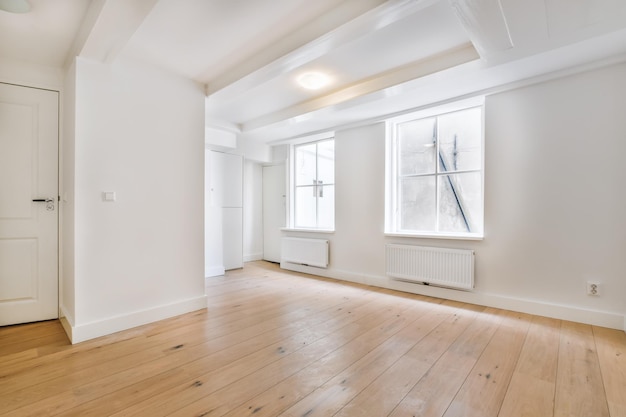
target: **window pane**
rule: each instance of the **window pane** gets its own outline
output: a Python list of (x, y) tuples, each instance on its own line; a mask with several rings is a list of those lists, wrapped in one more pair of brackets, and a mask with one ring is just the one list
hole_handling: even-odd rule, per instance
[(295, 188), (295, 227), (310, 228), (316, 227), (316, 199), (314, 194), (316, 187), (309, 186)]
[(443, 115), (438, 118), (438, 133), (440, 157), (439, 162), (440, 172), (466, 170), (477, 170), (481, 169), (482, 118), (480, 108), (474, 108)]
[(401, 208), (401, 218), (400, 229), (404, 230), (423, 231), (434, 231), (436, 227), (436, 192), (435, 185), (436, 177), (432, 176), (427, 177), (405, 178), (400, 180), (400, 188), (401, 198), (400, 202)]
[(331, 185), (325, 185), (318, 188), (318, 227), (325, 229), (334, 229), (334, 191), (335, 187)]
[(322, 184), (334, 184), (334, 140), (326, 140), (318, 143), (318, 180), (322, 182)]
[(403, 123), (398, 125), (399, 151), (399, 159), (400, 175), (404, 175), (427, 174), (435, 172), (435, 155), (436, 151), (435, 142), (435, 118), (430, 118)]
[(313, 185), (316, 178), (316, 143), (299, 146), (295, 148), (295, 185)]
[(483, 229), (482, 200), (482, 184), (481, 175), (478, 171), (474, 173), (469, 173), (439, 176), (439, 231), (443, 232), (482, 233)]

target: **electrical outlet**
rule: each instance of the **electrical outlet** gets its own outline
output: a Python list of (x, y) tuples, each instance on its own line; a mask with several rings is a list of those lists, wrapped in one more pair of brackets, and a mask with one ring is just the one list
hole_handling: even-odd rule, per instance
[(600, 285), (598, 282), (588, 281), (587, 282), (587, 295), (596, 296), (600, 295)]

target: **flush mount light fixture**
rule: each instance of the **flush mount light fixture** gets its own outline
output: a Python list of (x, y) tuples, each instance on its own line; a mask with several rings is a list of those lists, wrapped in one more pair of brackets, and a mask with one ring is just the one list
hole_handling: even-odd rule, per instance
[(31, 10), (31, 6), (27, 0), (0, 0), (0, 10), (12, 13), (26, 13)]
[(305, 89), (314, 90), (320, 89), (328, 85), (331, 81), (330, 77), (324, 73), (318, 72), (307, 72), (300, 75), (297, 79), (298, 84)]

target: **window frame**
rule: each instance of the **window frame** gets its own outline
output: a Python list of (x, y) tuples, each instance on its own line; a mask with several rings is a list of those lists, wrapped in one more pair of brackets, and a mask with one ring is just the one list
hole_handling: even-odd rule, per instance
[[(386, 157), (385, 206), (385, 235), (390, 236), (424, 238), (466, 240), (484, 240), (485, 222), (484, 211), (485, 205), (485, 114), (484, 97), (476, 97), (474, 98), (411, 112), (386, 121), (387, 132), (385, 153)], [(400, 228), (401, 216), (401, 203), (400, 178), (405, 176), (400, 175), (398, 126), (403, 123), (441, 116), (460, 111), (466, 110), (480, 107), (481, 115), (481, 161), (480, 168), (475, 170), (447, 171), (440, 170), (439, 160), (436, 163), (435, 173), (414, 175), (414, 176), (435, 178), (436, 216), (439, 216), (439, 203), (438, 190), (440, 177), (471, 172), (476, 172), (480, 173), (481, 200), (480, 211), (482, 230), (475, 232), (458, 232), (405, 230)], [(439, 155), (439, 138), (436, 139), (437, 155)]]
[[(289, 182), (288, 190), (289, 194), (289, 218), (287, 223), (289, 226), (282, 230), (327, 233), (334, 233), (335, 227), (335, 211), (336, 207), (333, 203), (333, 222), (332, 227), (319, 227), (319, 193), (316, 193), (316, 205), (315, 207), (316, 227), (309, 227), (296, 225), (296, 215), (297, 211), (296, 196), (296, 189), (300, 187), (313, 187), (310, 185), (302, 185), (298, 186), (296, 183), (297, 170), (296, 165), (296, 148), (304, 146), (316, 145), (316, 154), (315, 158), (316, 164), (316, 176), (318, 172), (317, 168), (319, 161), (318, 145), (323, 142), (335, 141), (334, 134), (319, 136), (313, 140), (299, 141), (290, 145)], [(333, 185), (333, 201), (336, 194), (336, 183), (334, 180), (333, 183), (323, 184), (322, 187)], [(336, 159), (333, 156), (333, 179), (335, 172), (335, 163)]]

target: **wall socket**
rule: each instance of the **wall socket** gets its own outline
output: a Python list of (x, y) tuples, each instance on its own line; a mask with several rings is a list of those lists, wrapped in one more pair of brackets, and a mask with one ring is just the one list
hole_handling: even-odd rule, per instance
[(600, 295), (600, 283), (598, 282), (591, 281), (587, 281), (587, 295), (596, 296)]

